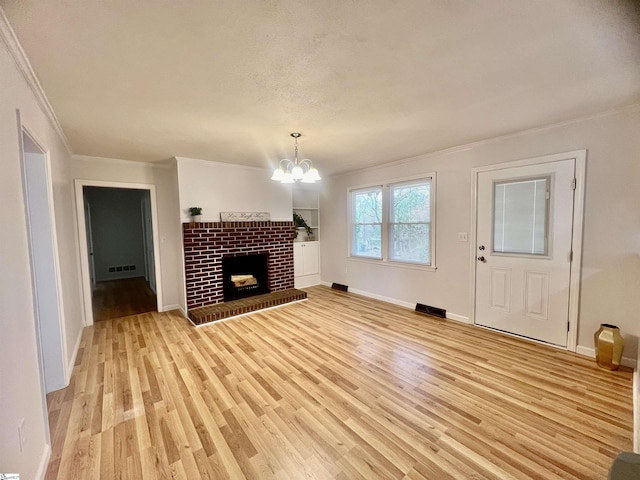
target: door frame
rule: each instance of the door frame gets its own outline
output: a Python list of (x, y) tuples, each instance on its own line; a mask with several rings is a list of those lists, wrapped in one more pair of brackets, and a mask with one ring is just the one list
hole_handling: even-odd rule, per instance
[[(572, 223), (572, 258), (570, 268), (569, 301), (569, 329), (566, 350), (575, 352), (577, 348), (577, 343), (579, 316), (579, 304), (581, 284), (581, 269), (583, 234), (584, 203), (586, 175), (586, 150), (576, 150), (563, 153), (547, 155), (503, 163), (473, 168), (471, 176), (472, 195), (470, 252), (471, 272), (471, 323), (478, 326), (476, 322), (476, 288), (477, 268), (476, 253), (477, 235), (478, 181), (480, 173), (554, 162), (573, 159), (575, 163), (575, 176), (576, 182), (574, 196), (574, 203)], [(553, 346), (553, 345), (533, 339), (528, 339), (535, 342)], [(521, 338), (521, 336), (504, 332), (503, 333)]]
[(93, 325), (92, 292), (89, 268), (84, 205), (84, 194), (83, 187), (88, 186), (127, 189), (148, 190), (150, 199), (153, 243), (155, 273), (156, 279), (156, 288), (157, 308), (158, 312), (163, 312), (163, 301), (159, 246), (160, 242), (156, 193), (156, 188), (154, 184), (149, 184), (103, 181), (80, 179), (75, 179), (75, 200), (80, 252), (81, 281), (83, 297), (85, 326)]

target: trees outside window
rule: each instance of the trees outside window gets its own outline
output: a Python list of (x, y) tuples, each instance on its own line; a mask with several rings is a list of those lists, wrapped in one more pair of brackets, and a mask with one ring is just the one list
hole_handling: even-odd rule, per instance
[(388, 185), (354, 189), (350, 190), (351, 214), (350, 234), (351, 238), (351, 249), (350, 256), (396, 262), (411, 263), (428, 266), (433, 266), (433, 193), (434, 175), (429, 177), (393, 183)]

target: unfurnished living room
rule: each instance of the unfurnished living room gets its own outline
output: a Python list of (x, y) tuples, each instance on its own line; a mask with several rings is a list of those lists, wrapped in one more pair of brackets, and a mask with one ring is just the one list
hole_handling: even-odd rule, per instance
[(24, 480), (137, 479), (493, 479), (640, 479), (640, 383), (638, 379), (640, 311), (640, 4), (634, 0), (159, 1), (0, 0), (0, 209), (5, 227), (0, 239), (0, 345), (0, 477)]

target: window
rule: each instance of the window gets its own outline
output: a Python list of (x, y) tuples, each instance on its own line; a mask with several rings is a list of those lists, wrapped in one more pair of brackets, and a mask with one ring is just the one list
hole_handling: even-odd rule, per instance
[(434, 176), (393, 183), (383, 186), (376, 186), (350, 190), (351, 227), (350, 256), (394, 262), (409, 263), (426, 266), (433, 266), (433, 190)]
[(493, 240), (493, 252), (517, 254), (547, 255), (548, 235), (548, 205), (550, 180), (548, 177), (501, 182), (494, 183)]
[(352, 191), (351, 196), (352, 239), (351, 254), (355, 256), (367, 257), (380, 259), (382, 251), (382, 186), (360, 190)]

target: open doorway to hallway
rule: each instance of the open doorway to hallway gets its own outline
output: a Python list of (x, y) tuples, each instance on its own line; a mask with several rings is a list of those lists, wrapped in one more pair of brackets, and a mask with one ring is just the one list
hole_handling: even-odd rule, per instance
[(156, 283), (150, 195), (149, 190), (140, 189), (93, 186), (85, 186), (83, 188), (83, 198), (93, 317), (94, 322), (157, 310)]

